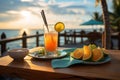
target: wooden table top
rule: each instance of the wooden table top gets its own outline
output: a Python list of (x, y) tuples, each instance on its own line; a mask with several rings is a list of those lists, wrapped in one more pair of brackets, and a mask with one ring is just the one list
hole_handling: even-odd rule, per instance
[(84, 64), (74, 65), (72, 66), (67, 68), (57, 69), (53, 69), (51, 66), (51, 61), (49, 60), (37, 60), (32, 58), (28, 56), (27, 55), (23, 62), (22, 61), (18, 62), (13, 60), (13, 59), (8, 56), (2, 57), (0, 59), (0, 74), (6, 74), (8, 75), (20, 77), (32, 80), (49, 79), (49, 80), (51, 79), (55, 79), (55, 80), (59, 78), (60, 79), (76, 77), (89, 78), (93, 78), (106, 79), (110, 80), (108, 79), (115, 80), (120, 80), (120, 50), (108, 50), (110, 51), (110, 55), (112, 59), (110, 62), (104, 64), (96, 65), (82, 65)]

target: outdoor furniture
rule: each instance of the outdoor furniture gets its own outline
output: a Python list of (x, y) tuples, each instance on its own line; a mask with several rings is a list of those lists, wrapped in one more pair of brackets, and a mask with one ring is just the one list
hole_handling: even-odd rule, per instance
[[(90, 32), (86, 35), (88, 35), (88, 39), (90, 43), (95, 44), (96, 39), (97, 40), (101, 40), (102, 41), (102, 34), (99, 32)], [(101, 43), (102, 43), (103, 42), (101, 42)]]
[(103, 22), (101, 21), (99, 21), (91, 19), (79, 25), (82, 26), (92, 26), (93, 31), (94, 29), (93, 25), (94, 26), (95, 24), (97, 28), (97, 25), (103, 25)]
[(78, 80), (81, 78), (86, 79), (99, 79), (104, 80), (102, 79), (115, 80), (119, 80), (120, 78), (120, 50), (108, 50), (110, 51), (111, 61), (107, 63), (98, 65), (84, 65), (80, 64), (71, 66), (72, 67), (57, 69), (53, 69), (51, 65), (51, 60), (39, 60), (34, 59), (29, 56), (26, 57), (24, 61), (19, 62), (15, 61), (11, 58), (9, 56), (5, 56), (0, 58), (0, 75), (8, 75), (23, 78), (29, 80), (75, 80), (73, 79)]

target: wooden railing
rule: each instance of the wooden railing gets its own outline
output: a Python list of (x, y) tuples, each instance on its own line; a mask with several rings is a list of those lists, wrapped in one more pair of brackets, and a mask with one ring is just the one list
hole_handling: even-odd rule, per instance
[[(78, 38), (78, 36), (81, 40), (81, 43), (85, 42), (83, 40), (83, 38), (89, 38), (87, 39), (91, 42), (89, 43), (94, 43), (95, 40), (99, 39), (104, 40), (104, 36), (103, 38), (102, 33), (96, 32), (91, 32), (86, 34), (85, 31), (76, 32), (75, 30), (72, 32), (63, 31), (65, 32), (63, 33), (59, 33), (58, 40), (58, 44), (59, 48), (61, 45), (60, 40), (61, 42), (60, 37), (64, 37), (64, 44), (68, 44), (69, 40), (69, 38), (72, 38), (72, 43), (75, 44), (77, 43), (76, 38)], [(32, 35), (28, 36), (25, 31), (21, 37), (11, 38), (7, 39), (5, 34), (4, 31), (1, 35), (0, 46), (1, 44), (1, 53), (5, 53), (3, 52), (7, 51), (6, 45), (7, 43), (19, 40), (23, 41), (22, 42), (22, 48), (27, 48), (27, 39), (30, 38), (36, 38), (36, 46), (39, 46), (39, 41), (40, 43), (39, 38), (39, 37), (43, 37), (43, 34), (39, 34), (37, 31), (35, 35)], [(120, 32), (118, 36), (114, 35), (111, 37), (116, 38), (118, 39), (118, 47), (120, 50)], [(102, 43), (102, 47), (104, 47), (104, 43)], [(112, 45), (111, 49), (113, 47)]]
[(36, 46), (39, 46), (39, 37), (42, 37), (43, 35), (44, 34), (39, 34), (37, 31), (35, 35), (33, 35), (27, 36), (26, 32), (25, 31), (21, 37), (11, 38), (7, 39), (6, 36), (7, 35), (3, 32), (1, 36), (0, 44), (1, 46), (1, 53), (5, 53), (3, 52), (7, 51), (6, 44), (10, 42), (21, 40), (22, 42), (22, 48), (27, 48), (27, 39), (30, 38), (34, 38), (35, 36), (36, 40)]
[(65, 44), (68, 44), (69, 40), (69, 38), (72, 38), (72, 43), (75, 44), (77, 43), (76, 38), (80, 37), (79, 38), (81, 39), (81, 43), (85, 42), (83, 40), (83, 38), (89, 38), (87, 39), (91, 42), (89, 43), (95, 43), (93, 42), (97, 39), (102, 39), (102, 33), (97, 32), (93, 32), (85, 33), (85, 31), (76, 32), (75, 29), (72, 33), (70, 32), (65, 31), (64, 33), (59, 34), (60, 37), (64, 37), (64, 40)]

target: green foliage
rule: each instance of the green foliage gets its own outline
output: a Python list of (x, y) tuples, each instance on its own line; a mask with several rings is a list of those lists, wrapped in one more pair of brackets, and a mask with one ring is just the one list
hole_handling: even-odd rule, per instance
[(103, 21), (102, 14), (99, 14), (99, 12), (94, 12), (92, 16), (93, 19), (97, 21)]
[(117, 26), (117, 30), (120, 31), (120, 0), (112, 0), (113, 5), (112, 6), (113, 11), (114, 12), (110, 13), (110, 18), (112, 26)]

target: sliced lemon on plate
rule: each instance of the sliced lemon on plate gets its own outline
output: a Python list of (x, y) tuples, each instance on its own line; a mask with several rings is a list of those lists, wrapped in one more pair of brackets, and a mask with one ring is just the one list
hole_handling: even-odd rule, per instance
[(54, 27), (54, 29), (58, 32), (60, 32), (64, 30), (65, 26), (63, 22), (57, 22)]

